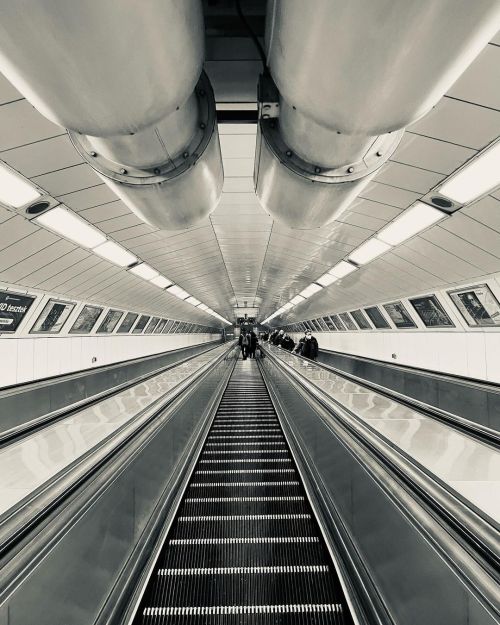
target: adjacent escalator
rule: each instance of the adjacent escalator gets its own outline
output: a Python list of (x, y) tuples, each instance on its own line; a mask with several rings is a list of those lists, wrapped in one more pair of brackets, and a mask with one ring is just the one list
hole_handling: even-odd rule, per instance
[(292, 456), (256, 362), (249, 360), (237, 362), (177, 514), (151, 575), (134, 621), (137, 625), (170, 624), (293, 624), (306, 623), (347, 625), (353, 622), (338, 576), (314, 516)]

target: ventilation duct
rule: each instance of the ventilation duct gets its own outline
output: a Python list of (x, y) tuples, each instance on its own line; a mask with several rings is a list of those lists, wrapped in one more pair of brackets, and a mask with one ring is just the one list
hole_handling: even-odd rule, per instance
[(47, 118), (67, 129), (75, 146), (82, 156), (129, 207), (145, 222), (162, 229), (186, 228), (207, 216), (216, 206), (222, 190), (223, 176), (213, 93), (207, 77), (202, 73), (204, 54), (203, 14), (200, 0), (149, 0), (143, 3), (132, 0), (81, 0), (75, 3), (64, 0), (18, 0), (2, 3), (0, 9), (0, 69), (16, 88)]
[(439, 0), (400, 1), (388, 0), (315, 0), (312, 6), (300, 0), (268, 0), (266, 31), (266, 54), (270, 75), (261, 76), (259, 91), (260, 115), (254, 176), (256, 192), (263, 207), (277, 220), (293, 228), (317, 228), (339, 217), (396, 149), (406, 126), (416, 121), (431, 109), (500, 28), (500, 3), (496, 0)]

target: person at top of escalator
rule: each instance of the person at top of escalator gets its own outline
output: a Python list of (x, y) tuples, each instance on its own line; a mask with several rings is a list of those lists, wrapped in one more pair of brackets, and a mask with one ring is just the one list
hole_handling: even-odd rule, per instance
[(239, 340), (239, 345), (241, 349), (242, 355), (243, 360), (246, 360), (249, 352), (250, 346), (250, 340), (249, 336), (246, 331), (247, 330), (243, 330), (240, 335)]
[(253, 330), (251, 330), (247, 333), (249, 340), (248, 356), (251, 358), (255, 358), (255, 354), (257, 346), (258, 341), (257, 336)]
[(316, 360), (318, 355), (319, 348), (318, 343), (316, 338), (312, 336), (312, 332), (306, 329), (304, 337), (301, 338), (294, 351), (304, 357), (312, 360)]

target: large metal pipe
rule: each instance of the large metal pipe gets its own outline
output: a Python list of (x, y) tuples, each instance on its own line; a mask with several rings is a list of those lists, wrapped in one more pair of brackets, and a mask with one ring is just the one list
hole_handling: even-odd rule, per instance
[(222, 188), (223, 176), (213, 93), (207, 78), (202, 73), (204, 54), (204, 32), (201, 0), (107, 0), (103, 2), (84, 0), (75, 3), (64, 0), (17, 0), (0, 4), (0, 70), (43, 115), (70, 131), (71, 138), (82, 155), (133, 211), (150, 224), (167, 229), (185, 228), (206, 216), (216, 207)]
[(261, 115), (259, 129), (255, 175), (256, 192), (263, 206), (274, 217), (292, 227), (311, 228), (321, 226), (339, 216), (395, 150), (405, 128), (425, 114), (443, 95), (500, 28), (500, 3), (496, 0), (418, 0), (348, 0), (316, 0), (311, 5), (297, 0), (269, 0), (266, 30), (266, 46), (268, 65), (274, 85), (264, 76), (259, 95)]

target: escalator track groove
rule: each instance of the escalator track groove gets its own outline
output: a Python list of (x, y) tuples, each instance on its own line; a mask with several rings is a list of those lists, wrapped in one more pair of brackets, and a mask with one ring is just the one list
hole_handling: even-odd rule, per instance
[(341, 585), (316, 521), (260, 372), (254, 360), (237, 362), (172, 526), (154, 567), (134, 620), (135, 625), (174, 625), (301, 624), (305, 623), (347, 625), (353, 623)]

